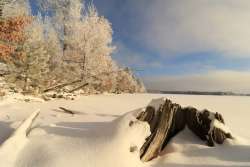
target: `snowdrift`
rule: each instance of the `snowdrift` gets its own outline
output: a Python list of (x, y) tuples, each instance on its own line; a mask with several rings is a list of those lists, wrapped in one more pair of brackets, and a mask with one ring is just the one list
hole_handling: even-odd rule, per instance
[[(0, 166), (11, 167), (66, 167), (70, 166), (79, 167), (84, 166), (88, 167), (115, 166), (126, 167), (132, 164), (136, 167), (142, 165), (139, 152), (145, 140), (150, 134), (150, 130), (149, 125), (145, 122), (140, 121), (136, 119), (136, 112), (132, 112), (124, 115), (117, 119), (104, 125), (98, 129), (90, 131), (80, 138), (66, 137), (46, 134), (41, 135), (37, 135), (36, 128), (30, 133), (29, 129), (34, 119), (38, 116), (38, 112), (34, 112), (30, 117), (21, 124), (9, 139), (4, 142), (0, 148)], [(29, 132), (32, 136), (28, 136)]]
[[(185, 106), (189, 104), (199, 108), (205, 108), (207, 106), (215, 111), (221, 111), (228, 121), (230, 127), (233, 127), (233, 131), (245, 138), (238, 137), (234, 140), (226, 140), (224, 145), (213, 147), (208, 147), (189, 130), (185, 129), (172, 139), (166, 148), (162, 151), (161, 156), (154, 160), (144, 164), (140, 159), (140, 148), (145, 143), (145, 139), (151, 134), (148, 123), (137, 120), (138, 115), (152, 98), (157, 98), (163, 95), (157, 95), (141, 94), (139, 95), (107, 95), (83, 97), (75, 101), (71, 101), (59, 100), (47, 102), (36, 102), (26, 103), (18, 101), (11, 104), (7, 103), (0, 104), (0, 118), (1, 122), (0, 127), (0, 141), (2, 142), (0, 152), (0, 166), (9, 167), (64, 167), (72, 166), (76, 167), (80, 166), (93, 167), (129, 167), (127, 166), (140, 167), (146, 166), (155, 167), (170, 166), (174, 167), (187, 166), (205, 166), (209, 167), (216, 166), (250, 166), (250, 147), (249, 140), (250, 136), (248, 132), (245, 128), (249, 127), (249, 123), (245, 121), (246, 116), (241, 117), (241, 121), (236, 120), (234, 106), (241, 103), (245, 108), (238, 108), (237, 114), (249, 114), (244, 112), (249, 103), (245, 103), (250, 99), (234, 97), (219, 97), (202, 96), (198, 97), (194, 96), (176, 96), (168, 95), (167, 97)], [(30, 122), (36, 117), (37, 112), (28, 117), (34, 109), (40, 108), (41, 112), (36, 122), (40, 125), (27, 131), (21, 131), (24, 129), (29, 129)], [(79, 112), (79, 114), (73, 116), (69, 114), (58, 112), (58, 108), (62, 106)], [(223, 110), (224, 105), (228, 103), (231, 100), (231, 110)], [(9, 136), (13, 129), (17, 129), (13, 135)], [(141, 108), (128, 113), (126, 112), (136, 108)], [(25, 122), (21, 123), (19, 122), (25, 118), (27, 118)], [(199, 105), (196, 104), (199, 99)], [(217, 103), (213, 103), (216, 99)]]

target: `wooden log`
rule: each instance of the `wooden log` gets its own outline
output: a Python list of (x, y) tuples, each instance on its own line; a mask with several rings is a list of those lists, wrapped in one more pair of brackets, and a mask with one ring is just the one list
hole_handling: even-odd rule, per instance
[(60, 89), (67, 86), (72, 85), (83, 81), (81, 80), (77, 80), (73, 81), (66, 83), (61, 84), (54, 86), (51, 87), (46, 89), (43, 91), (44, 93), (55, 90)]
[(145, 162), (149, 161), (158, 156), (162, 149), (163, 144), (165, 140), (166, 136), (169, 132), (172, 122), (174, 110), (172, 110), (172, 105), (171, 101), (167, 100), (166, 101), (160, 108), (159, 106), (159, 112), (160, 114), (159, 121), (158, 125), (156, 129), (151, 135), (152, 136), (151, 141), (148, 146), (146, 150), (141, 156), (141, 160)]
[(156, 129), (156, 124), (158, 120), (157, 116), (156, 116), (159, 112), (156, 111), (152, 106), (148, 106), (145, 111), (145, 112), (140, 113), (140, 115), (136, 118), (139, 120), (144, 121), (149, 123), (151, 132), (154, 131), (155, 127)]
[(198, 136), (202, 140), (206, 141), (208, 146), (214, 146), (216, 142), (218, 144), (223, 144), (224, 141), (228, 138), (233, 139), (233, 138), (230, 132), (226, 130), (228, 128), (226, 128), (224, 120), (221, 114), (217, 113), (214, 113), (207, 110), (199, 111), (197, 109), (190, 107), (182, 109), (186, 115), (186, 121), (187, 125), (192, 132)]
[(167, 99), (156, 109), (149, 105), (144, 112), (141, 113), (137, 118), (138, 120), (148, 122), (150, 126), (151, 134), (146, 140), (146, 141), (140, 150), (140, 156), (142, 161), (146, 162), (151, 160), (157, 157), (160, 153), (167, 145), (171, 139), (173, 137), (187, 126), (190, 130), (202, 140), (206, 141), (208, 146), (214, 146), (214, 143), (221, 144), (228, 138), (232, 138), (232, 134), (225, 129), (225, 123), (223, 118), (221, 114), (211, 112), (207, 110), (199, 111), (196, 108), (190, 107), (183, 108), (179, 105), (171, 102), (171, 101)]
[(151, 134), (146, 140), (140, 151), (141, 159), (142, 161), (146, 162), (151, 160), (159, 155), (159, 154), (164, 148), (171, 139), (174, 136), (185, 127), (185, 116), (182, 111), (181, 106), (177, 104), (173, 104), (170, 100), (166, 100), (159, 108), (156, 112), (154, 107), (148, 106), (146, 110), (143, 114), (138, 117), (139, 120), (148, 122), (150, 126)]
[(59, 107), (60, 110), (55, 109), (55, 111), (60, 112), (66, 113), (67, 114), (71, 114), (72, 116), (77, 115), (81, 115), (85, 113), (82, 113), (82, 112), (69, 109), (68, 109), (64, 107)]
[(59, 109), (60, 109), (65, 113), (73, 115), (77, 113), (72, 110), (67, 109), (63, 107), (59, 107)]
[(185, 114), (182, 110), (181, 106), (177, 104), (173, 104), (172, 106), (173, 114), (172, 124), (171, 125), (170, 130), (165, 139), (162, 149), (163, 150), (172, 138), (185, 128), (186, 124), (186, 121)]
[(201, 115), (196, 108), (191, 107), (188, 107), (183, 109), (184, 113), (185, 111), (186, 119), (186, 123), (189, 129), (195, 134), (203, 140), (207, 140), (206, 136), (207, 136), (209, 130), (209, 126), (205, 126), (209, 124), (209, 121), (207, 124), (204, 119), (202, 121)]
[(85, 83), (69, 91), (69, 93), (72, 93), (85, 87), (89, 85), (89, 83)]
[(171, 100), (166, 100), (164, 104), (156, 111), (153, 107), (149, 106), (147, 108), (145, 112), (141, 114), (138, 118), (139, 120), (148, 122), (150, 126), (151, 132), (151, 134), (146, 140), (140, 151), (142, 161), (149, 161), (154, 158), (157, 157), (171, 139), (174, 136), (185, 127), (185, 116), (181, 110), (181, 106), (177, 104), (172, 104)]
[(143, 146), (142, 146), (140, 150), (140, 155), (142, 159), (143, 156), (146, 152), (150, 144), (155, 136), (157, 125), (158, 127), (159, 119), (161, 114), (162, 113), (157, 111), (151, 106), (149, 106), (147, 107), (145, 112), (141, 113), (137, 119), (143, 121), (148, 122), (150, 126), (151, 135), (146, 139), (146, 141)]

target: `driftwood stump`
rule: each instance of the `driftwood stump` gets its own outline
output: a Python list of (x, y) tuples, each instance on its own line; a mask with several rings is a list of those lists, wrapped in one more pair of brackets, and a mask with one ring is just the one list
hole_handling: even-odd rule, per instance
[(160, 153), (167, 145), (171, 138), (175, 136), (179, 132), (184, 129), (187, 124), (188, 128), (202, 140), (207, 141), (207, 146), (214, 146), (214, 143), (222, 144), (226, 138), (232, 138), (232, 135), (226, 130), (224, 120), (221, 114), (217, 113), (213, 113), (207, 110), (199, 111), (192, 107), (183, 108), (179, 105), (174, 103), (167, 99), (159, 99), (157, 100), (153, 100), (147, 107), (145, 111), (141, 113), (137, 118), (138, 120), (148, 122), (150, 126), (151, 134), (146, 140), (140, 151), (141, 160), (145, 162), (149, 161), (157, 157)]
[(186, 114), (186, 123), (189, 129), (195, 134), (202, 140), (207, 141), (207, 145), (210, 146), (214, 146), (215, 143), (219, 144), (223, 144), (224, 140), (227, 138), (232, 138), (232, 136), (229, 131), (228, 133), (225, 128), (225, 123), (223, 118), (221, 114), (217, 113), (213, 113), (207, 110), (204, 110), (200, 112), (197, 109), (190, 107), (182, 109)]

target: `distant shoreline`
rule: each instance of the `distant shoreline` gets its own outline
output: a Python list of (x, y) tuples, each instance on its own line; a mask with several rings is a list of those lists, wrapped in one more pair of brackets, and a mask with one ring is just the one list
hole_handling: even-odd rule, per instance
[(149, 90), (151, 89), (147, 90), (148, 93), (152, 93), (167, 94), (174, 94), (189, 95), (209, 95), (224, 96), (250, 96), (250, 94), (239, 93), (229, 92), (214, 92), (198, 91), (170, 91), (154, 90)]

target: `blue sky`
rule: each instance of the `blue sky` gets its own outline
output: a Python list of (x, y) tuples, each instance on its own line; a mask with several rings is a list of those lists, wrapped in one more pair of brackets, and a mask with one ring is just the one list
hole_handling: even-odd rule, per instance
[[(160, 71), (160, 73), (172, 74), (189, 73), (194, 73), (198, 70), (198, 72), (205, 71), (209, 68), (217, 69), (232, 70), (250, 70), (250, 56), (248, 57), (241, 58), (230, 56), (231, 57), (226, 56), (222, 53), (217, 53), (217, 50), (207, 50), (194, 52), (180, 53), (182, 54), (174, 53), (162, 52), (156, 49), (149, 46), (145, 46), (141, 41), (136, 40), (137, 32), (140, 31), (140, 25), (145, 18), (144, 13), (140, 11), (143, 10), (144, 5), (142, 4), (148, 2), (147, 0), (141, 1), (142, 5), (139, 2), (135, 4), (133, 0), (93, 0), (100, 14), (106, 16), (112, 24), (114, 32), (114, 42), (118, 44), (118, 51), (114, 56), (116, 57), (120, 64), (123, 64), (131, 66), (135, 68), (141, 68), (140, 64), (134, 63), (130, 61), (123, 57), (131, 55), (123, 55), (122, 50), (120, 52), (119, 42), (135, 56), (140, 56), (141, 59), (150, 65), (150, 63), (158, 63), (160, 66), (155, 66), (148, 69), (144, 68), (139, 74), (143, 76), (150, 74), (158, 75), (160, 70), (167, 69), (164, 71)], [(197, 66), (197, 64), (199, 69), (194, 69), (190, 69), (190, 66)], [(142, 9), (138, 9), (138, 4), (141, 5)], [(182, 69), (174, 68), (177, 66)], [(166, 3), (162, 3), (165, 5)]]
[[(250, 24), (249, 20), (250, 14), (250, 2), (242, 0), (237, 1), (229, 0), (220, 0), (222, 1), (210, 0), (199, 1), (193, 0), (153, 0), (93, 0), (100, 14), (105, 16), (112, 24), (114, 32), (114, 42), (117, 46), (117, 51), (113, 56), (120, 64), (131, 67), (138, 70), (137, 74), (144, 79), (148, 87), (158, 89), (167, 89), (171, 87), (172, 90), (196, 90), (249, 92), (250, 88), (250, 82), (245, 80), (245, 77), (250, 77), (250, 46)], [(191, 82), (186, 79), (194, 78), (198, 76), (200, 80), (205, 80), (210, 83), (194, 87), (186, 87), (181, 85), (174, 88), (175, 83), (169, 87), (163, 85), (168, 85), (168, 80), (178, 77), (180, 82)], [(235, 80), (242, 80), (243, 83), (235, 83)], [(216, 78), (217, 74), (221, 74), (219, 78)], [(152, 81), (153, 79), (159, 81)], [(161, 85), (160, 87), (154, 85)]]
[(113, 40), (117, 48), (116, 52), (113, 55), (114, 59), (122, 66), (128, 66), (135, 70), (136, 74), (144, 80), (147, 87), (151, 89), (178, 90), (218, 91), (250, 92), (250, 20), (250, 2), (245, 0), (203, 0), (201, 1), (193, 0), (98, 0), (93, 1), (100, 14), (107, 18), (111, 23), (114, 31)]

